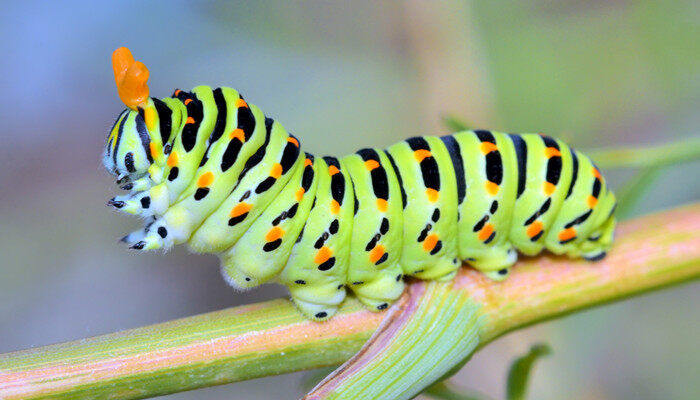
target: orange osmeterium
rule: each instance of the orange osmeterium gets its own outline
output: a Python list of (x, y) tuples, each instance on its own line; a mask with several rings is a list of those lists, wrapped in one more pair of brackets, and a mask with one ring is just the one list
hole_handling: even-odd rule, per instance
[(119, 96), (126, 106), (132, 109), (136, 110), (138, 106), (148, 101), (149, 91), (147, 84), (149, 76), (149, 72), (145, 65), (139, 61), (135, 61), (129, 49), (122, 46), (113, 52), (112, 59), (114, 74)]

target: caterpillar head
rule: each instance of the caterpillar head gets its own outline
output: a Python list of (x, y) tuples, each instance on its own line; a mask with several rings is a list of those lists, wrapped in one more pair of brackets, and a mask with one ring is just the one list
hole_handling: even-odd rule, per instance
[(133, 178), (145, 174), (153, 161), (151, 153), (151, 142), (149, 125), (152, 126), (155, 112), (153, 100), (149, 96), (149, 90), (147, 84), (149, 72), (143, 63), (135, 61), (130, 51), (123, 47), (113, 51), (112, 60), (116, 84), (120, 98), (128, 108), (120, 114), (108, 136), (105, 150), (103, 156), (103, 163), (107, 170), (116, 175), (122, 180), (126, 177)]
[(132, 179), (145, 174), (152, 163), (152, 158), (150, 150), (150, 137), (143, 117), (138, 111), (126, 110), (120, 114), (108, 136), (107, 143), (103, 156), (103, 163), (106, 169), (121, 179), (128, 177)]

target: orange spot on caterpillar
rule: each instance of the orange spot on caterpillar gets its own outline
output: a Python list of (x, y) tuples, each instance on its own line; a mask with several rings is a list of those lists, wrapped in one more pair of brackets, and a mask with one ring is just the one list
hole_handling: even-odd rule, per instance
[(155, 130), (155, 118), (156, 112), (154, 108), (153, 107), (149, 107), (144, 110), (144, 119), (148, 130), (151, 131)]
[(154, 142), (150, 142), (149, 144), (149, 148), (152, 156), (153, 157), (155, 158), (160, 156), (160, 154), (161, 146), (158, 144)]
[(414, 156), (417, 161), (419, 163), (428, 157), (431, 157), (432, 155), (430, 151), (425, 149), (421, 149), (414, 151)]
[(185, 100), (184, 103), (186, 105), (190, 104), (193, 100), (189, 98)]
[(598, 199), (595, 197), (591, 195), (587, 198), (587, 203), (589, 207), (589, 208), (593, 208), (597, 205)]
[(493, 225), (489, 223), (488, 222), (479, 232), (478, 239), (482, 241), (486, 240), (490, 237), (494, 230)]
[(176, 152), (174, 150), (169, 156), (167, 160), (167, 165), (168, 167), (172, 167), (178, 164), (179, 158)]
[(543, 186), (543, 190), (546, 195), (549, 196), (555, 191), (556, 187), (555, 185), (549, 182), (544, 182)]
[(436, 245), (438, 241), (439, 236), (437, 234), (433, 233), (426, 237), (426, 238), (423, 243), (423, 249), (427, 252), (429, 252), (433, 250)]
[(176, 89), (174, 93), (175, 96), (179, 96), (179, 95), (182, 91), (180, 89)]
[(297, 201), (301, 201), (305, 193), (305, 189), (302, 187), (298, 189), (295, 194), (295, 197)]
[(431, 188), (427, 188), (429, 189), (426, 189), (426, 194), (430, 202), (435, 202), (437, 201), (439, 197), (439, 192), (436, 190)]
[(595, 178), (602, 179), (602, 175), (601, 175), (599, 170), (597, 168), (593, 167), (592, 169), (592, 173)]
[(333, 214), (338, 214), (340, 210), (340, 205), (334, 198), (332, 201), (331, 199), (331, 204), (330, 209)]
[(234, 218), (249, 212), (252, 207), (252, 204), (246, 203), (239, 203), (234, 207), (230, 213), (230, 217)]
[(368, 160), (363, 164), (365, 164), (365, 168), (370, 171), (371, 171), (380, 166), (378, 162), (374, 160)]
[(528, 227), (526, 231), (527, 235), (531, 238), (536, 236), (537, 235), (542, 231), (543, 227), (543, 223), (540, 221), (535, 221)]
[(331, 165), (328, 170), (330, 175), (332, 176), (340, 172), (338, 168), (333, 165)]
[(499, 185), (493, 182), (489, 181), (488, 180), (485, 184), (485, 188), (488, 194), (495, 196), (499, 191)]
[(243, 143), (245, 140), (245, 134), (243, 130), (239, 128), (235, 128), (229, 135), (229, 138), (232, 139), (236, 138), (237, 139), (241, 142)]
[(384, 254), (385, 253), (385, 249), (383, 245), (379, 244), (374, 247), (370, 252), (369, 258), (372, 263), (376, 263)]
[(322, 247), (322, 248), (318, 250), (314, 258), (314, 263), (319, 264), (321, 264), (327, 261), (331, 257), (333, 253), (331, 249), (325, 246)]
[(573, 228), (569, 228), (562, 230), (558, 235), (558, 237), (560, 241), (564, 241), (569, 240), (575, 238), (577, 234), (575, 229)]
[(244, 107), (248, 107), (248, 105), (246, 101), (244, 100), (239, 98), (234, 105), (238, 108)]
[(270, 173), (270, 177), (271, 176), (275, 178), (279, 178), (281, 176), (282, 172), (282, 167), (280, 163), (275, 163), (271, 169)]
[(112, 59), (112, 63), (115, 80), (119, 96), (126, 106), (134, 110), (140, 105), (148, 102), (149, 90), (147, 83), (149, 76), (149, 72), (145, 65), (141, 62), (135, 61), (132, 54), (128, 48), (124, 47), (120, 47), (113, 52)]
[(547, 147), (545, 150), (545, 155), (547, 158), (551, 158), (552, 157), (557, 156), (561, 157), (561, 153), (559, 149), (552, 147)]
[(386, 212), (388, 207), (388, 204), (386, 200), (384, 199), (377, 199), (376, 204), (377, 202), (377, 208), (382, 212)]
[(299, 147), (299, 143), (297, 139), (291, 136), (289, 137), (288, 137), (287, 141), (293, 144), (297, 147)]
[(214, 180), (214, 176), (213, 172), (210, 171), (205, 173), (200, 176), (197, 182), (197, 186), (201, 188), (210, 186)]
[(493, 151), (497, 151), (499, 147), (495, 144), (490, 142), (482, 142), (480, 146), (480, 148), (481, 152), (485, 155)]
[(266, 234), (265, 239), (268, 242), (272, 242), (280, 238), (284, 235), (285, 231), (280, 228), (279, 226), (275, 226)]
[(304, 166), (310, 166), (314, 163), (310, 160), (312, 159), (307, 158), (306, 160), (305, 158)]
[(190, 116), (188, 116), (188, 118), (186, 120), (186, 124), (194, 124), (195, 122), (194, 118)]

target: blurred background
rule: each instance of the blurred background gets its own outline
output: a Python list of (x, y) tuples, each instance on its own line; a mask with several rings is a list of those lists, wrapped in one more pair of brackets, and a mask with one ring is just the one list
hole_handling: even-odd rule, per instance
[[(285, 295), (280, 287), (268, 285), (244, 294), (233, 292), (220, 277), (217, 258), (190, 254), (181, 246), (166, 254), (131, 254), (117, 239), (140, 226), (140, 221), (113, 213), (104, 203), (117, 192), (113, 179), (101, 168), (100, 157), (108, 129), (123, 106), (116, 93), (110, 62), (111, 51), (125, 45), (151, 70), (151, 95), (168, 97), (176, 87), (187, 89), (199, 84), (234, 87), (300, 138), (307, 152), (341, 155), (365, 145), (385, 146), (414, 135), (449, 133), (441, 118), (456, 115), (473, 126), (514, 132), (543, 132), (561, 137), (580, 149), (661, 143), (698, 134), (700, 102), (700, 4), (696, 1), (510, 1), (492, 2), (365, 1), (292, 4), (286, 1), (196, 2), (4, 2), (0, 16), (0, 85), (3, 93), (0, 138), (0, 353), (116, 331)], [(483, 350), (451, 381), (502, 399), (508, 365), (537, 341), (549, 343), (555, 352), (535, 366), (530, 399), (700, 399), (700, 316), (700, 293), (697, 282), (592, 310), (508, 335)], [(700, 200), (699, 161), (668, 168), (634, 210), (636, 215)], [(300, 397), (303, 372), (172, 395), (169, 399), (278, 399)], [(624, 170), (606, 173), (613, 188), (620, 188), (632, 174)]]

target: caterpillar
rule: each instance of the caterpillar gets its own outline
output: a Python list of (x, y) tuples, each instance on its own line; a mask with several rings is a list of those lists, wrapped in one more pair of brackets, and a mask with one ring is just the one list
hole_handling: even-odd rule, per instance
[(350, 290), (370, 310), (384, 310), (403, 293), (405, 277), (450, 281), (464, 261), (496, 281), (506, 278), (519, 253), (529, 256), (547, 251), (595, 261), (604, 257), (613, 243), (615, 198), (592, 160), (559, 140), (540, 134), (510, 134), (481, 130), (459, 132), (446, 136), (413, 137), (383, 149), (365, 148), (342, 158), (318, 157), (302, 151), (299, 139), (231, 88), (196, 87), (191, 91), (176, 90), (171, 98), (149, 98), (147, 67), (135, 60), (127, 48), (116, 49), (112, 58), (119, 96), (127, 107), (118, 117), (107, 139), (103, 162), (127, 194), (114, 197), (107, 204), (122, 211), (146, 218), (145, 226), (121, 239), (136, 250), (166, 249), (185, 242), (196, 252), (218, 254), (224, 278), (235, 288), (246, 289), (271, 281), (286, 285), (297, 308), (310, 319), (323, 320), (332, 317)]

